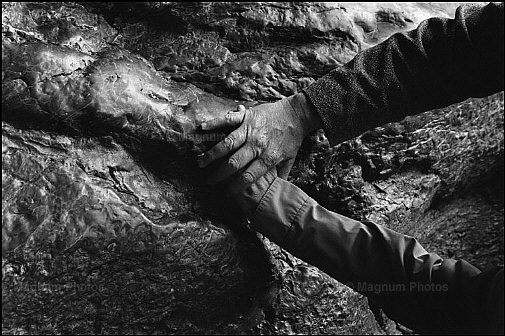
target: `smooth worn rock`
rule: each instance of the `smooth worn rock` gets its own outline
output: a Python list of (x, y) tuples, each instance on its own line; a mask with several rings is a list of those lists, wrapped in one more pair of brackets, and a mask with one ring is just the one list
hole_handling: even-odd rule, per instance
[[(94, 56), (62, 47), (39, 42), (29, 42), (18, 44), (4, 43), (2, 68), (4, 77), (2, 103), (5, 113), (4, 119), (27, 124), (44, 125), (49, 130), (65, 130), (73, 134), (94, 134), (110, 132), (120, 132), (130, 134), (140, 139), (158, 140), (177, 146), (192, 144), (196, 146), (204, 143), (211, 136), (195, 132), (202, 121), (236, 108), (236, 103), (228, 100), (216, 98), (208, 105), (209, 98), (200, 90), (187, 85), (171, 82), (157, 73), (147, 61), (122, 49), (114, 48), (104, 49)], [(215, 143), (220, 137), (208, 141)]]
[[(37, 317), (37, 310), (44, 309), (57, 320), (63, 321), (58, 331), (112, 333), (122, 328), (128, 334), (149, 328), (154, 331), (166, 322), (166, 330), (214, 331), (240, 332), (255, 327), (258, 313), (271, 301), (261, 298), (267, 293), (275, 272), (258, 238), (252, 232), (232, 233), (216, 216), (219, 211), (210, 190), (201, 187), (202, 179), (191, 157), (222, 139), (222, 135), (195, 131), (200, 121), (237, 107), (234, 101), (212, 96), (190, 85), (175, 83), (158, 74), (147, 60), (115, 45), (106, 44), (93, 52), (65, 42), (61, 34), (51, 34), (34, 41), (38, 29), (20, 37), (14, 17), (11, 21), (5, 19), (3, 40), (2, 67), (3, 147), (2, 248), (4, 259), (6, 306), (10, 312), (4, 321), (24, 330), (58, 332), (24, 317), (27, 311)], [(5, 4), (28, 12), (35, 21), (52, 14), (55, 5)], [(72, 319), (91, 310), (97, 312), (80, 323), (71, 324)], [(59, 11), (84, 10), (78, 5), (60, 5)], [(144, 302), (150, 304), (141, 317), (136, 310)], [(121, 261), (111, 269), (108, 260)], [(159, 278), (159, 286), (149, 281)], [(102, 29), (94, 25), (92, 31)]]
[[(251, 106), (262, 101), (273, 101), (300, 91), (328, 71), (352, 59), (357, 52), (382, 41), (394, 32), (412, 29), (423, 19), (433, 16), (452, 16), (457, 4), (409, 3), (2, 3), (2, 189), (3, 333), (163, 333), (360, 334), (405, 332), (360, 295), (253, 232), (243, 228), (231, 202), (225, 201), (221, 188), (204, 185), (206, 171), (198, 170), (193, 157), (222, 139), (225, 134), (199, 131), (200, 122), (235, 109), (239, 103)], [(497, 188), (496, 177), (503, 174), (503, 93), (479, 100), (474, 99), (378, 128), (332, 148), (320, 130), (305, 141), (289, 179), (331, 210), (358, 219), (367, 219), (419, 237), (429, 250), (447, 257), (467, 258), (482, 268), (503, 264), (503, 236), (497, 228), (503, 224), (503, 189)]]

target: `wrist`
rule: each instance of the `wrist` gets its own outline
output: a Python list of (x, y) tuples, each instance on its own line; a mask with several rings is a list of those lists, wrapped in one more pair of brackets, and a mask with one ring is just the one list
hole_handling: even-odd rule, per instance
[(291, 106), (297, 115), (301, 118), (302, 124), (305, 130), (305, 136), (323, 127), (322, 120), (317, 112), (316, 108), (314, 106), (303, 92), (301, 92), (289, 97), (288, 98)]
[(275, 170), (271, 170), (261, 177), (242, 192), (235, 197), (237, 203), (243, 212), (246, 217), (252, 216), (270, 187), (275, 180), (277, 175)]

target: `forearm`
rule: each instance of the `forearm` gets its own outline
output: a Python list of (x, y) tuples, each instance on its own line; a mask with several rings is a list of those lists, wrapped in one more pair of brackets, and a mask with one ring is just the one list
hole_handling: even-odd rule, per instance
[[(466, 284), (478, 282), (479, 270), (463, 261), (444, 260), (435, 254), (426, 252), (415, 239), (398, 233), (372, 223), (362, 223), (334, 213), (322, 207), (297, 187), (284, 180), (276, 179), (263, 197), (252, 219), (252, 227), (294, 255), (319, 268), (336, 279), (378, 302), (390, 317), (407, 326), (420, 331), (464, 330), (473, 319), (468, 320), (466, 316), (482, 305), (476, 304), (487, 297), (481, 288), (476, 296), (475, 285)], [(460, 313), (460, 307), (464, 307), (465, 311)]]
[(386, 123), (403, 119), (407, 115), (416, 114), (436, 108), (444, 107), (471, 97), (484, 97), (503, 90), (503, 54), (503, 5), (490, 4), (485, 6), (464, 5), (458, 8), (455, 19), (434, 18), (422, 22), (417, 29), (406, 33), (397, 33), (382, 43), (358, 54), (352, 61), (321, 78), (304, 91), (322, 120), (328, 139), (333, 144), (355, 137), (367, 130)]

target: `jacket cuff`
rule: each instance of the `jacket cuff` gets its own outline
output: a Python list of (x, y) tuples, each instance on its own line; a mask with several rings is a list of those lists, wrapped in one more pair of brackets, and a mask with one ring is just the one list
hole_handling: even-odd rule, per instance
[[(325, 134), (332, 146), (352, 138), (356, 136), (352, 130), (354, 125), (348, 125), (345, 116), (341, 113), (342, 107), (339, 101), (343, 96), (342, 89), (336, 80), (327, 75), (326, 75), (316, 81), (303, 91), (310, 102), (311, 102), (322, 121)], [(339, 71), (338, 69), (333, 71)]]
[(250, 227), (259, 232), (268, 238), (273, 242), (279, 244), (283, 243), (288, 233), (310, 197), (297, 187), (289, 182), (279, 178), (276, 178), (263, 197), (251, 219)]

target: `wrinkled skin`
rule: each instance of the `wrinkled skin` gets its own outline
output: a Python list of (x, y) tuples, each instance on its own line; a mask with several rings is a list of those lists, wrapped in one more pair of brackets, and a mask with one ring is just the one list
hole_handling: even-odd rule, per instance
[(243, 168), (240, 177), (229, 183), (229, 189), (232, 194), (237, 194), (269, 171), (276, 168), (281, 178), (287, 178), (303, 140), (312, 132), (321, 127), (321, 120), (313, 108), (302, 93), (273, 103), (259, 105), (248, 110), (244, 110), (215, 118), (202, 124), (203, 129), (210, 130), (228, 126), (239, 127), (202, 156), (199, 162), (200, 167), (205, 167), (215, 160), (233, 154), (209, 179), (209, 183), (216, 183), (224, 180)]

